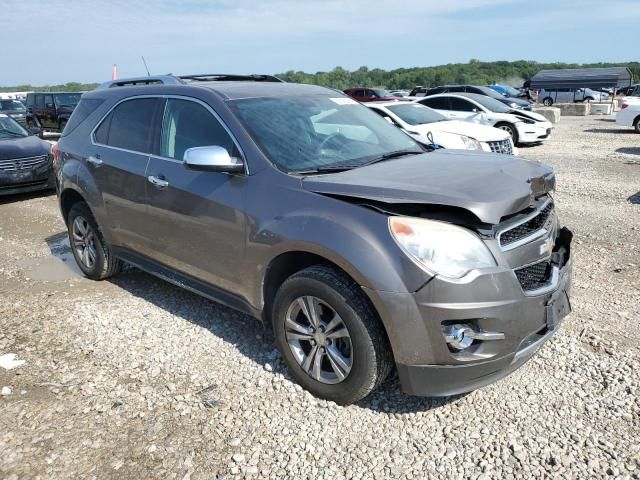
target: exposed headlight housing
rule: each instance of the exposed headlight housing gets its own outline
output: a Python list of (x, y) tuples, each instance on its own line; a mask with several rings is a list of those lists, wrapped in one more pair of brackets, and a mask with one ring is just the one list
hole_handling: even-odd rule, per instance
[(389, 217), (389, 227), (392, 236), (405, 253), (411, 258), (431, 273), (445, 276), (451, 278), (461, 278), (471, 270), (497, 266), (491, 253), (479, 237), (468, 229), (442, 222), (412, 217)]
[(462, 140), (465, 146), (465, 149), (470, 150), (482, 150), (482, 147), (480, 143), (476, 140), (472, 138), (467, 136), (461, 135)]

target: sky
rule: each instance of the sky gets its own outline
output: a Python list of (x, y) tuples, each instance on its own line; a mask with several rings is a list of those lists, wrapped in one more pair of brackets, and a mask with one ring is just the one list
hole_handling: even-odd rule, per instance
[(640, 0), (381, 0), (0, 0), (0, 47), (2, 62), (0, 69), (0, 86), (24, 84), (42, 85), (72, 82), (99, 82), (111, 79), (112, 64), (117, 64), (120, 78), (145, 74), (141, 56), (145, 57), (151, 73), (276, 73), (292, 70), (311, 72), (331, 70), (338, 65), (351, 70), (363, 66), (388, 69), (465, 62), (473, 58), (485, 61), (522, 59), (549, 62), (559, 61), (576, 63), (640, 61)]

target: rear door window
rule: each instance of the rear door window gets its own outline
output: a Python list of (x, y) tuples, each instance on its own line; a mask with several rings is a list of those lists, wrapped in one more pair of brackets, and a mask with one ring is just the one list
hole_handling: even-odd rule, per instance
[(101, 123), (94, 135), (94, 141), (112, 147), (150, 154), (150, 141), (154, 113), (160, 102), (158, 98), (139, 98), (125, 101), (116, 106), (112, 111)]
[(434, 109), (441, 110), (451, 110), (450, 105), (449, 98), (445, 97), (428, 97), (423, 100), (420, 100), (420, 103)]
[(43, 108), (44, 106), (44, 96), (42, 95), (36, 95), (35, 98), (35, 105), (40, 108)]
[(475, 105), (468, 101), (460, 98), (455, 98), (453, 97), (450, 99), (451, 103), (451, 110), (454, 111), (473, 112), (476, 107)]

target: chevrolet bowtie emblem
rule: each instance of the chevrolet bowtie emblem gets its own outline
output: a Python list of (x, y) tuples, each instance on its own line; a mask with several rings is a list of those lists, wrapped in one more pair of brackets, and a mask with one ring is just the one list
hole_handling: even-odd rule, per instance
[(539, 252), (541, 256), (549, 256), (551, 255), (553, 251), (554, 243), (553, 239), (550, 237), (546, 239), (544, 243), (540, 245), (540, 249)]

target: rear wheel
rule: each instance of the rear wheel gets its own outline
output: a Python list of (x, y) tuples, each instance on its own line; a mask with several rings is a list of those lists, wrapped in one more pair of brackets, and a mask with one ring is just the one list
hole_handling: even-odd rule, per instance
[(112, 276), (121, 270), (121, 261), (113, 256), (110, 249), (105, 242), (101, 232), (87, 204), (83, 202), (79, 202), (72, 207), (69, 213), (67, 222), (70, 245), (75, 259), (79, 267), (87, 277), (96, 280), (102, 280)]
[(594, 101), (594, 98), (589, 96), (589, 97), (584, 98), (584, 102), (589, 103)]
[(519, 137), (518, 139), (518, 133), (514, 125), (509, 123), (503, 122), (504, 123), (499, 123), (495, 125), (495, 127), (505, 131), (511, 136), (514, 145), (518, 144)]
[(552, 98), (550, 97), (545, 97), (543, 101), (543, 105), (548, 106), (552, 106), (553, 104), (554, 103)]
[(380, 319), (359, 286), (345, 274), (336, 269), (326, 266), (314, 266), (298, 272), (285, 281), (278, 291), (273, 306), (272, 319), (276, 342), (283, 356), (284, 361), (295, 380), (316, 396), (344, 404), (349, 404), (361, 399), (375, 389), (386, 379), (393, 365), (391, 350)]
[(640, 116), (639, 116), (635, 119), (634, 124), (634, 128), (636, 132), (636, 133), (640, 133)]

